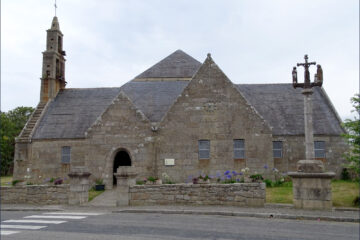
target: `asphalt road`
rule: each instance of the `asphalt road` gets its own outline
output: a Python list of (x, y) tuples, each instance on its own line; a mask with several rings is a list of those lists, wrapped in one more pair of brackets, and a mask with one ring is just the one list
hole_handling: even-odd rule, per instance
[[(53, 240), (62, 239), (77, 240), (81, 239), (92, 240), (97, 239), (101, 240), (126, 239), (132, 240), (139, 239), (145, 239), (149, 240), (162, 239), (170, 240), (199, 239), (225, 240), (232, 239), (273, 239), (280, 240), (291, 239), (295, 240), (300, 239), (335, 240), (359, 239), (359, 223), (351, 223), (285, 220), (216, 216), (179, 215), (171, 214), (157, 214), (105, 213), (100, 215), (88, 213), (82, 214), (71, 213), (67, 214), (60, 212), (53, 214), (45, 212), (3, 211), (1, 215), (1, 229), (1, 239), (32, 240)], [(39, 229), (22, 229), (25, 228), (36, 228), (43, 227)], [(34, 223), (38, 220), (42, 223)]]

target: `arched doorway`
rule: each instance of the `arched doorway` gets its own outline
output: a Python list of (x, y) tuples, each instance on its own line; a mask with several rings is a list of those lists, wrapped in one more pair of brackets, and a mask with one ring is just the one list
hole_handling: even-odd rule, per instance
[[(131, 166), (131, 159), (127, 151), (123, 150), (120, 150), (115, 156), (114, 160), (113, 169), (113, 173), (115, 173), (116, 172), (118, 167), (123, 166)], [(116, 178), (113, 174), (113, 185), (116, 185)]]

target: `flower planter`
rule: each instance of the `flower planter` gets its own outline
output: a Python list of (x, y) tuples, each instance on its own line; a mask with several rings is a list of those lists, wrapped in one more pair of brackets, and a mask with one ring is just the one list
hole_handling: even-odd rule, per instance
[(105, 185), (103, 184), (101, 185), (95, 185), (95, 190), (98, 191), (104, 191), (105, 189)]

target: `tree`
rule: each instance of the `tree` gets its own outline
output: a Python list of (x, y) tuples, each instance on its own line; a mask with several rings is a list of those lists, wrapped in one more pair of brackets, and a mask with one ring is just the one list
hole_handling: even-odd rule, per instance
[(20, 133), (26, 123), (34, 110), (34, 108), (30, 107), (18, 107), (6, 113), (1, 112), (0, 121), (0, 136), (1, 166), (0, 172), (2, 176), (11, 174), (11, 170), (13, 165), (14, 152), (15, 148), (15, 139)]
[(350, 169), (352, 169), (359, 177), (360, 171), (360, 122), (359, 118), (360, 110), (360, 95), (356, 94), (351, 100), (355, 109), (354, 111), (357, 113), (353, 120), (347, 119), (345, 121), (343, 125), (347, 132), (347, 133), (343, 135), (348, 142), (350, 146), (350, 150), (345, 155), (346, 159), (349, 163), (345, 165)]

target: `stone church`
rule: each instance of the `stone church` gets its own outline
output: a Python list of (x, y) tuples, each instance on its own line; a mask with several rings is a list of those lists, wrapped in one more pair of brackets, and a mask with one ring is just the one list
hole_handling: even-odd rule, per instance
[[(303, 97), (300, 90), (292, 88), (290, 71), (289, 76), (289, 84), (235, 84), (225, 75), (209, 54), (202, 63), (179, 49), (120, 87), (108, 88), (66, 88), (65, 73), (65, 52), (63, 48), (63, 35), (60, 29), (58, 20), (55, 16), (47, 33), (46, 49), (43, 54), (40, 101), (35, 111), (16, 140), (14, 178), (37, 183), (43, 182), (50, 178), (60, 177), (66, 179), (71, 167), (84, 165), (91, 173), (91, 180), (102, 178), (109, 190), (116, 182), (112, 175), (119, 166), (133, 166), (139, 174), (138, 179), (151, 176), (161, 177), (164, 172), (175, 182), (184, 182), (190, 177), (200, 173), (214, 174), (228, 170), (238, 172), (246, 166), (250, 171), (270, 175), (273, 167), (284, 173), (295, 170), (297, 161), (305, 158), (304, 134)], [(313, 97), (313, 108), (315, 157), (323, 161), (327, 170), (331, 170), (339, 174), (342, 168), (342, 155), (347, 147), (340, 134), (344, 133), (339, 116), (323, 88), (315, 87)]]

